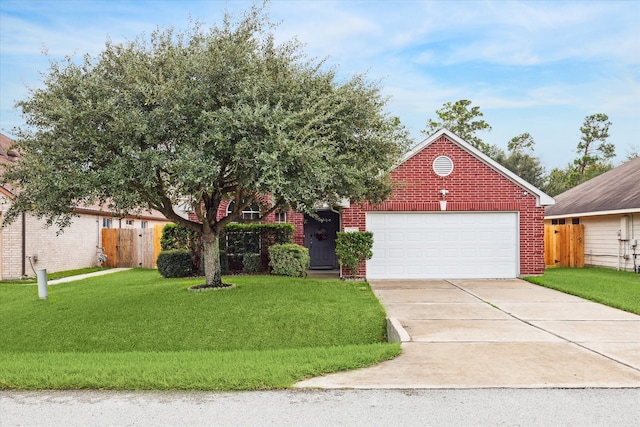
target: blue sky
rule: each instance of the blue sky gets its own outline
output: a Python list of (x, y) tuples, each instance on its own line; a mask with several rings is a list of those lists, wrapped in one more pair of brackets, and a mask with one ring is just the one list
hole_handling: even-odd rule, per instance
[[(547, 169), (566, 166), (574, 157), (581, 124), (588, 114), (606, 113), (612, 123), (609, 141), (616, 145), (619, 164), (633, 150), (640, 150), (640, 1), (296, 1), (274, 0), (269, 7), (270, 19), (280, 23), (275, 32), (278, 39), (299, 38), (309, 56), (328, 59), (344, 75), (366, 72), (371, 80), (380, 80), (384, 93), (390, 97), (388, 111), (401, 119), (417, 143), (425, 137), (420, 132), (445, 102), (468, 99), (480, 107), (493, 130), (479, 134), (484, 141), (506, 149), (509, 139), (524, 132), (530, 132), (536, 142), (536, 152)], [(13, 109), (14, 102), (27, 96), (27, 87), (39, 87), (42, 80), (40, 72), (48, 70), (49, 59), (100, 53), (108, 37), (114, 42), (130, 40), (143, 33), (148, 34), (158, 26), (185, 29), (191, 17), (207, 24), (220, 23), (224, 10), (241, 11), (252, 4), (247, 1), (52, 1), (1, 0), (0, 5), (0, 131), (11, 136), (11, 128), (23, 124), (19, 112)]]

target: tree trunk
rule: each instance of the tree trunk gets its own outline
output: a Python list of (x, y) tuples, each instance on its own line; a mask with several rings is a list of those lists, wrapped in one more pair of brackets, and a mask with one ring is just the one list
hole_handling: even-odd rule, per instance
[(209, 230), (209, 232), (205, 232), (203, 236), (204, 270), (206, 282), (206, 286), (217, 287), (223, 287), (221, 276), (221, 267), (219, 257), (220, 253), (219, 246), (219, 233), (214, 232), (213, 230)]

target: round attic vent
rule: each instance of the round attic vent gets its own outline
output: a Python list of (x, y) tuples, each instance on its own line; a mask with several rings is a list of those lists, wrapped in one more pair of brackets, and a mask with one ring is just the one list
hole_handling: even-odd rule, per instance
[(438, 175), (443, 177), (449, 175), (453, 170), (453, 161), (449, 157), (445, 156), (439, 156), (434, 160), (433, 165), (434, 172)]

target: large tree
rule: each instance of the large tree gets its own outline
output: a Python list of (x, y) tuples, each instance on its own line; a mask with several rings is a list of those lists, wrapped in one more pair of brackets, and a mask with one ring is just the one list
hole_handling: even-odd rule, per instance
[(611, 160), (615, 155), (615, 144), (607, 142), (611, 123), (606, 114), (600, 113), (586, 116), (580, 130), (581, 136), (576, 148), (577, 156), (565, 169), (554, 168), (549, 175), (544, 188), (547, 193), (554, 196), (574, 187), (609, 170), (613, 167)]
[[(22, 160), (8, 169), (4, 178), (20, 189), (8, 215), (9, 219), (26, 210), (62, 228), (71, 222), (75, 208), (101, 202), (122, 215), (144, 209), (156, 209), (171, 220), (203, 235), (206, 282), (208, 286), (222, 286), (218, 258), (220, 232), (227, 223), (241, 220), (241, 212), (251, 205), (259, 205), (262, 217), (278, 209), (293, 209), (313, 215), (317, 202), (335, 203), (340, 199), (381, 201), (391, 193), (388, 171), (408, 145), (407, 133), (398, 120), (385, 112), (386, 101), (377, 85), (362, 75), (339, 79), (336, 70), (306, 57), (295, 39), (278, 45), (263, 7), (253, 7), (238, 19), (225, 14), (222, 25), (206, 30), (196, 23), (183, 33), (161, 28), (147, 37), (121, 44), (107, 42), (104, 51), (94, 57), (87, 55), (78, 65), (70, 58), (52, 64), (44, 79), (44, 88), (31, 90), (27, 99), (18, 102), (27, 125), (15, 131)], [(188, 200), (199, 221), (186, 220), (174, 212), (174, 206)], [(234, 202), (232, 212), (218, 219), (218, 209), (224, 201)]]
[(483, 152), (487, 152), (491, 148), (475, 133), (486, 130), (490, 132), (491, 126), (482, 119), (483, 115), (479, 106), (475, 106), (471, 107), (472, 101), (463, 99), (454, 103), (450, 102), (445, 103), (441, 109), (436, 111), (439, 120), (428, 119), (427, 124), (427, 128), (421, 132), (429, 135), (441, 128), (446, 128), (453, 132), (466, 141)]
[(488, 155), (526, 181), (538, 188), (542, 188), (545, 182), (545, 170), (539, 158), (534, 155), (534, 148), (535, 142), (532, 136), (526, 132), (511, 139), (507, 144), (508, 154), (499, 148), (492, 145), (487, 153)]
[(581, 136), (576, 149), (578, 156), (574, 161), (574, 167), (571, 175), (575, 186), (612, 168), (611, 160), (615, 155), (615, 144), (607, 142), (611, 123), (606, 114), (598, 113), (586, 117), (580, 129)]

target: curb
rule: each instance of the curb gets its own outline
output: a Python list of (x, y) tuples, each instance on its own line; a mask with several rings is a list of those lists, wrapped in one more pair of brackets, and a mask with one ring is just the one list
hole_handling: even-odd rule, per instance
[(395, 318), (391, 317), (387, 317), (387, 337), (388, 342), (397, 342), (399, 343), (408, 342), (412, 341), (410, 336), (403, 327), (401, 323)]

